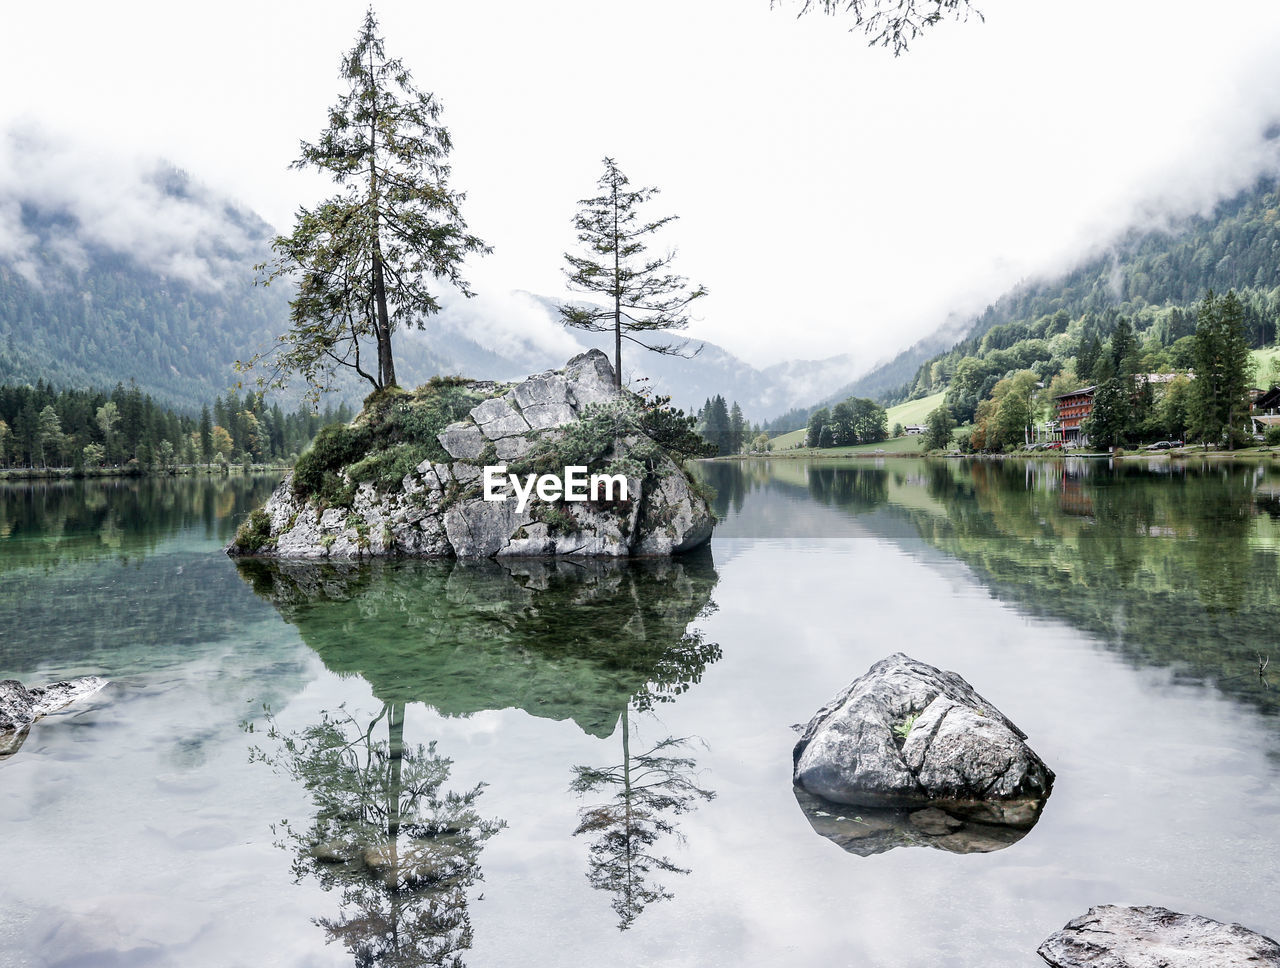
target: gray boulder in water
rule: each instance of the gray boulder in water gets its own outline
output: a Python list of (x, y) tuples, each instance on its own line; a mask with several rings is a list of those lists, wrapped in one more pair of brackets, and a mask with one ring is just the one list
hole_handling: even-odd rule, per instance
[(832, 803), (895, 809), (937, 808), (963, 820), (1028, 828), (1034, 824), (1053, 786), (1054, 772), (1025, 744), (1026, 735), (960, 677), (897, 653), (879, 662), (814, 715), (793, 751), (794, 783), (802, 789)]
[(95, 694), (108, 684), (108, 680), (94, 676), (90, 676), (28, 688), (16, 680), (0, 680), (0, 759), (13, 754), (20, 748), (29, 728), (35, 721), (76, 701)]
[(1236, 924), (1227, 924), (1197, 915), (1180, 914), (1162, 907), (1099, 905), (1069, 922), (1062, 930), (1050, 936), (1037, 950), (1041, 958), (1053, 968), (1233, 968), (1246, 965), (1280, 966), (1280, 943)]

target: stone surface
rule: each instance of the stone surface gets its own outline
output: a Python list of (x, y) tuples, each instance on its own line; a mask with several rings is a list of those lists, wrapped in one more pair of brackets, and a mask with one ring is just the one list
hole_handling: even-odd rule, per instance
[(870, 856), (901, 847), (927, 847), (960, 854), (993, 852), (1014, 845), (1028, 833), (1025, 828), (1001, 826), (961, 820), (935, 808), (914, 811), (861, 807), (831, 803), (796, 787), (793, 792), (801, 809), (814, 831), (853, 855)]
[(357, 487), (350, 507), (323, 507), (294, 497), (290, 478), (279, 485), (264, 508), (271, 525), (269, 543), (262, 549), (227, 548), (230, 554), (252, 553), (285, 559), (328, 560), (400, 555), (473, 558), (543, 556), (610, 557), (663, 557), (691, 550), (709, 540), (714, 522), (708, 504), (693, 488), (683, 469), (659, 450), (638, 431), (615, 441), (602, 460), (623, 460), (640, 448), (650, 463), (645, 477), (628, 477), (628, 499), (594, 502), (530, 502), (523, 511), (516, 511), (516, 501), (484, 502), (482, 461), (514, 462), (538, 447), (549, 447), (564, 435), (557, 428), (580, 418), (584, 407), (628, 398), (613, 385), (613, 371), (604, 353), (592, 350), (571, 360), (564, 371), (537, 374), (510, 388), (490, 383), (468, 383), (470, 391), (491, 395), (470, 410), (470, 418), (450, 424), (436, 438), (453, 460), (446, 462), (423, 461), (401, 479), (399, 489), (384, 494), (367, 482)]
[(484, 451), (487, 439), (473, 423), (457, 422), (447, 426), (437, 437), (440, 444), (452, 457), (465, 460), (473, 460), (479, 458)]
[(1162, 907), (1102, 905), (1094, 907), (1045, 940), (1037, 950), (1042, 960), (1055, 968), (1236, 968), (1240, 966), (1280, 966), (1280, 943), (1237, 924), (1227, 924), (1204, 917), (1174, 912)]
[(97, 693), (108, 684), (108, 680), (94, 676), (90, 676), (27, 688), (18, 680), (0, 680), (0, 760), (10, 756), (21, 747), (28, 729), (35, 721), (72, 703)]
[(508, 437), (496, 440), (495, 445), (497, 459), (504, 461), (513, 460), (522, 456), (531, 449), (532, 445), (525, 437)]
[(483, 402), (471, 410), (470, 415), (485, 436), (492, 441), (525, 433), (530, 429), (529, 423), (503, 398), (491, 398)]
[(936, 808), (963, 820), (1028, 828), (1035, 823), (1052, 787), (1053, 773), (1025, 743), (1025, 734), (957, 674), (943, 671), (899, 653), (878, 662), (813, 717), (793, 751), (794, 783), (802, 789), (834, 803), (880, 808)]

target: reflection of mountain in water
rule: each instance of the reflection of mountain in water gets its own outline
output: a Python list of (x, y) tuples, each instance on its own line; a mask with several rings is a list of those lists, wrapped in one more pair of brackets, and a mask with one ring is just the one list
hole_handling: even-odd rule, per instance
[[(747, 493), (745, 508), (718, 529), (721, 539), (758, 531), (753, 504), (772, 520), (781, 508), (794, 507), (800, 515), (818, 503), (844, 513), (850, 521), (886, 539), (907, 545), (920, 539), (967, 565), (999, 598), (1033, 614), (1061, 620), (1092, 635), (1139, 665), (1170, 666), (1191, 680), (1212, 680), (1225, 692), (1270, 712), (1280, 712), (1280, 693), (1258, 675), (1259, 655), (1280, 659), (1268, 636), (1280, 620), (1280, 522), (1275, 521), (1280, 475), (1253, 465), (1159, 463), (1110, 467), (1103, 461), (899, 461), (878, 468), (869, 462), (772, 461), (764, 482), (752, 464), (716, 463), (713, 484), (731, 494)], [(735, 484), (723, 479), (734, 473), (743, 478)]]
[(364, 677), (382, 702), (423, 702), (450, 716), (515, 707), (539, 717), (576, 722), (587, 734), (610, 736), (633, 695), (682, 690), (700, 679), (703, 670), (719, 653), (687, 628), (708, 605), (717, 578), (708, 549), (679, 559), (635, 562), (539, 560), (511, 562), (393, 561), (358, 564), (317, 564), (242, 560), (237, 567), (257, 592), (272, 602), (334, 673)]

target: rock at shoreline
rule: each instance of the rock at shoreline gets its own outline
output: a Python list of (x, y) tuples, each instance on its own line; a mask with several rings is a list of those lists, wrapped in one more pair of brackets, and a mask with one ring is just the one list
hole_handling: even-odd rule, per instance
[(957, 674), (945, 672), (898, 653), (878, 662), (811, 719), (793, 753), (794, 785), (831, 803), (894, 810), (934, 808), (961, 821), (1026, 829), (1034, 825), (1051, 790), (1054, 774), (1025, 743), (1025, 734)]
[(91, 676), (28, 688), (16, 680), (0, 680), (0, 760), (16, 753), (25, 739), (29, 727), (37, 720), (74, 702), (94, 694), (108, 684), (108, 680), (95, 676)]
[(1197, 915), (1180, 914), (1161, 907), (1100, 905), (1068, 923), (1062, 930), (1050, 936), (1038, 949), (1039, 956), (1052, 968), (1234, 968), (1247, 965), (1280, 966), (1280, 943), (1236, 924), (1227, 924)]
[[(593, 349), (570, 360), (563, 370), (536, 374), (514, 385), (459, 381), (439, 383), (382, 403), (383, 411), (365, 411), (345, 433), (351, 438), (323, 444), (335, 455), (333, 467), (317, 467), (316, 457), (304, 457), (262, 508), (252, 513), (228, 548), (228, 554), (297, 559), (354, 559), (389, 556), (485, 558), (573, 556), (582, 557), (657, 557), (683, 553), (708, 541), (714, 524), (709, 505), (678, 462), (642, 430), (642, 400), (613, 386), (613, 370), (605, 354)], [(627, 499), (602, 493), (591, 501), (541, 500), (535, 495), (520, 510), (514, 497), (495, 502), (483, 499), (483, 467), (509, 465), (509, 473), (564, 475), (566, 463), (627, 481)], [(401, 417), (396, 408), (418, 414), (449, 414), (426, 433), (420, 428), (430, 420), (413, 416), (417, 442), (397, 436), (374, 447), (366, 442)], [(372, 482), (358, 475), (357, 466), (399, 466), (390, 481)], [(314, 478), (328, 475), (321, 494)], [(406, 464), (396, 464), (407, 453), (417, 454)], [(414, 465), (425, 450), (433, 454)]]

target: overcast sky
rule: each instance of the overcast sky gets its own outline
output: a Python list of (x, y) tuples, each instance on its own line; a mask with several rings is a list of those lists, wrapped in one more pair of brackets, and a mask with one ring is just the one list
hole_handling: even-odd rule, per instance
[[(1199, 210), (1249, 183), (1268, 162), (1261, 134), (1280, 114), (1280, 4), (1273, 0), (978, 0), (987, 20), (941, 26), (897, 60), (826, 16), (794, 17), (794, 6), (770, 10), (768, 0), (488, 0), (481, 2), (382, 0), (376, 7), (390, 54), (404, 58), (419, 86), (440, 96), (455, 146), (453, 187), (469, 193), (463, 214), (496, 252), (473, 264), (469, 275), (478, 291), (563, 294), (563, 259), (576, 200), (592, 193), (606, 153), (638, 184), (661, 187), (651, 213), (680, 215), (668, 238), (679, 249), (678, 270), (711, 289), (691, 330), (756, 363), (851, 352), (870, 365), (937, 327), (948, 312), (977, 310), (1021, 278), (1066, 266), (1126, 224)], [(330, 187), (317, 176), (287, 170), (301, 138), (316, 138), (337, 95), (339, 56), (353, 44), (365, 2), (45, 2), (5, 5), (0, 126), (36, 125), (81, 151), (85, 174), (161, 155), (286, 229), (298, 204), (314, 204)], [(22, 177), (21, 166), (0, 164), (0, 178)]]

